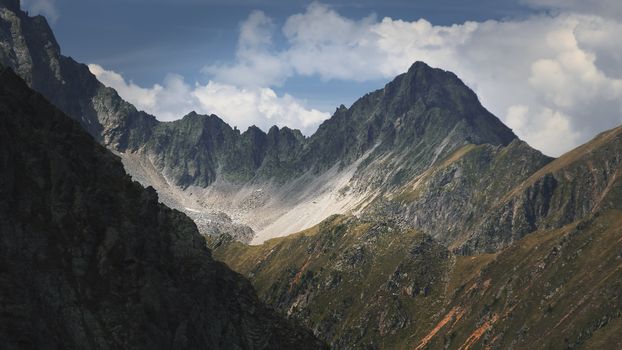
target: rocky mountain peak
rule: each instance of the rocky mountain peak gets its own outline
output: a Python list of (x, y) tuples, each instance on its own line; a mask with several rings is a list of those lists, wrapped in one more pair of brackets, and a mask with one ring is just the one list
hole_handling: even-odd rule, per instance
[[(298, 130), (274, 127), (265, 132), (256, 127), (240, 130), (231, 126), (215, 115), (201, 115), (193, 111), (177, 121), (161, 122), (121, 99), (115, 91), (102, 85), (89, 71), (87, 67), (61, 55), (51, 31), (42, 17), (29, 17), (21, 11), (15, 13), (5, 10), (0, 18), (0, 61), (11, 67), (37, 91), (68, 115), (76, 120), (103, 145), (123, 154), (137, 178), (152, 179), (151, 172), (156, 172), (165, 178), (165, 184), (145, 182), (164, 193), (170, 189), (157, 186), (170, 186), (183, 191), (198, 187), (210, 196), (195, 206), (202, 207), (214, 198), (230, 198), (231, 192), (250, 193), (261, 189), (262, 196), (252, 195), (253, 211), (244, 211), (245, 215), (264, 217), (258, 210), (266, 210), (271, 216), (254, 229), (258, 232), (286, 210), (299, 204), (324, 202), (305, 198), (312, 193), (320, 193), (304, 176), (319, 176), (323, 175), (339, 184), (326, 184), (327, 191), (335, 191), (331, 200), (354, 201), (354, 193), (361, 201), (364, 194), (390, 190), (408, 182), (468, 144), (504, 146), (517, 138), (512, 131), (481, 105), (475, 94), (455, 74), (418, 62), (381, 89), (366, 94), (348, 108), (339, 106), (331, 118), (322, 123), (315, 134), (307, 138)], [(234, 205), (247, 210), (247, 194), (241, 194)], [(180, 202), (166, 202), (172, 206), (183, 209), (187, 193), (179, 193)], [(244, 222), (255, 224), (258, 220), (244, 218)], [(323, 218), (323, 214), (313, 219), (313, 225)], [(274, 232), (287, 233), (281, 228), (275, 228)], [(238, 216), (235, 207), (229, 214)], [(334, 207), (346, 208), (342, 202)], [(221, 207), (219, 202), (209, 206)]]
[[(454, 74), (437, 68), (433, 68), (420, 61), (414, 63), (408, 71), (398, 76), (383, 88), (367, 94), (359, 99), (349, 108), (339, 106), (332, 117), (320, 125), (319, 129), (310, 139), (310, 150), (326, 169), (336, 163), (347, 164), (357, 160), (373, 148), (379, 158), (391, 152), (396, 159), (400, 155), (413, 164), (407, 164), (413, 177), (437, 160), (442, 159), (466, 144), (479, 144), (506, 145), (518, 137), (497, 118), (483, 107), (474, 92)], [(405, 164), (396, 164), (395, 167), (401, 167)]]
[(483, 143), (500, 144), (506, 145), (518, 137), (496, 117), (486, 110), (481, 104), (476, 94), (460, 79), (454, 73), (437, 68), (433, 68), (421, 61), (416, 61), (407, 72), (396, 77), (393, 81), (386, 85), (383, 91), (384, 98), (391, 104), (396, 104), (397, 118), (401, 112), (406, 113), (413, 108), (430, 110), (439, 109), (450, 112), (454, 115), (449, 117), (453, 122), (445, 124), (443, 118), (435, 118), (431, 121), (438, 123), (440, 127), (453, 127), (455, 123), (463, 123), (469, 130), (472, 143), (479, 144)]

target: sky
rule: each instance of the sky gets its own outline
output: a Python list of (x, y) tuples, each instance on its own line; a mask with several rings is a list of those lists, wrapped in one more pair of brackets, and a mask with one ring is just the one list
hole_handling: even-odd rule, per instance
[(518, 136), (546, 154), (557, 156), (593, 138), (597, 133), (622, 124), (622, 23), (622, 0), (388, 0), (382, 1), (212, 0), (22, 0), (22, 6), (32, 14), (41, 14), (47, 17), (65, 54), (87, 64), (101, 82), (116, 89), (123, 98), (164, 121), (179, 119), (191, 111), (218, 115), (230, 124), (243, 130), (253, 124), (266, 130), (272, 125), (296, 127), (308, 136), (341, 104), (348, 106), (365, 93), (378, 89), (418, 60), (455, 73), (477, 93), (483, 105), (513, 129)]

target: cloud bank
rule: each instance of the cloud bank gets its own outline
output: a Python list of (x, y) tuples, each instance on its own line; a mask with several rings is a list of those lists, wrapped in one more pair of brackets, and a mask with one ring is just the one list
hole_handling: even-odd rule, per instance
[[(240, 125), (252, 123), (262, 126), (272, 123), (283, 124), (312, 131), (327, 114), (310, 108), (290, 95), (277, 96), (270, 87), (280, 86), (294, 76), (316, 77), (326, 81), (335, 79), (349, 81), (387, 80), (407, 70), (414, 61), (421, 60), (433, 66), (453, 71), (475, 90), (485, 106), (512, 128), (523, 139), (549, 155), (558, 155), (587, 140), (598, 132), (622, 124), (622, 22), (605, 12), (622, 9), (616, 0), (609, 5), (604, 1), (588, 0), (601, 5), (589, 7), (582, 1), (524, 0), (534, 6), (549, 9), (547, 13), (526, 18), (501, 21), (469, 22), (447, 26), (437, 26), (424, 19), (410, 22), (386, 17), (379, 20), (374, 14), (357, 20), (345, 17), (329, 6), (313, 2), (304, 12), (290, 16), (279, 29), (263, 11), (253, 11), (241, 26), (235, 61), (228, 64), (208, 65), (203, 70), (213, 79), (205, 86), (188, 86), (180, 76), (171, 75), (160, 85), (147, 89), (141, 88), (110, 72), (95, 73), (105, 83), (117, 88), (123, 97), (162, 118), (172, 119), (181, 117), (180, 109), (193, 109), (217, 114)], [(275, 44), (278, 34), (284, 43)]]

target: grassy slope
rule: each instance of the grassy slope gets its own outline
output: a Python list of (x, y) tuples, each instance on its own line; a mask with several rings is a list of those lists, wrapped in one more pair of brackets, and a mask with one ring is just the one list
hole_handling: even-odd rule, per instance
[(324, 335), (337, 346), (373, 344), (394, 348), (412, 343), (412, 327), (425, 320), (433, 318), (435, 313), (442, 308), (445, 272), (451, 262), (448, 251), (424, 235), (413, 231), (402, 232), (390, 223), (372, 223), (345, 216), (333, 216), (318, 226), (295, 235), (271, 240), (260, 246), (246, 246), (237, 242), (228, 242), (214, 249), (214, 256), (231, 264), (232, 268), (251, 278), (262, 298), (283, 312), (301, 320), (317, 332)]
[(622, 346), (619, 329), (622, 307), (622, 212), (611, 210), (593, 219), (572, 224), (559, 229), (534, 233), (497, 254), (470, 256), (452, 256), (424, 235), (413, 231), (401, 232), (388, 224), (378, 225), (343, 216), (332, 217), (320, 225), (293, 236), (272, 240), (261, 246), (248, 247), (238, 243), (225, 243), (214, 250), (214, 256), (230, 264), (232, 268), (251, 278), (262, 298), (282, 312), (301, 320), (338, 348), (353, 348), (372, 345), (382, 348), (483, 348), (556, 348), (579, 345), (588, 348), (602, 348), (603, 344)]
[(542, 168), (531, 176), (522, 184), (506, 195), (502, 201), (505, 201), (511, 197), (520, 193), (546, 175), (549, 174), (563, 171), (572, 165), (584, 161), (594, 153), (610, 144), (616, 144), (622, 133), (622, 126), (602, 132), (589, 142), (582, 145), (568, 152)]
[(452, 348), (466, 344), (469, 336), (475, 335), (478, 327), (492, 320), (490, 328), (474, 344), (499, 348), (562, 348), (569, 347), (600, 348), (605, 344), (610, 348), (619, 348), (622, 344), (622, 335), (619, 331), (620, 319), (622, 312), (622, 212), (610, 210), (592, 219), (582, 221), (554, 230), (538, 232), (528, 236), (501, 252), (495, 259), (480, 271), (480, 275), (459, 288), (448, 308), (457, 307), (465, 311), (465, 315), (452, 326), (444, 328), (431, 344), (436, 347), (449, 340)]
[[(618, 209), (622, 191), (618, 177), (620, 134), (622, 127), (601, 134), (593, 140), (547, 165), (516, 186), (521, 193), (548, 174), (558, 174), (559, 187), (552, 198), (563, 201), (567, 191), (576, 192), (578, 206), (588, 190), (591, 209), (565, 226), (535, 231), (494, 254), (455, 256), (423, 234), (394, 223), (387, 217), (376, 215), (366, 221), (346, 216), (336, 216), (311, 229), (288, 237), (272, 240), (261, 246), (248, 247), (238, 243), (224, 243), (214, 250), (215, 257), (229, 263), (234, 269), (251, 278), (262, 298), (282, 312), (300, 320), (337, 348), (355, 348), (369, 346), (384, 348), (475, 348), (487, 346), (494, 348), (545, 348), (622, 346), (619, 329), (622, 310), (622, 211)], [(418, 192), (434, 183), (434, 176), (443, 179), (449, 167), (456, 167), (471, 175), (469, 169), (481, 167), (480, 159), (492, 159), (490, 171), (499, 176), (518, 160), (529, 163), (529, 159), (508, 153), (511, 147), (498, 149), (467, 145), (430, 169), (414, 182), (406, 185), (393, 200), (404, 205), (419, 200), (428, 203), (439, 197)], [(486, 190), (483, 201), (494, 198), (504, 203), (516, 187), (491, 189), (495, 182), (488, 179), (473, 180), (469, 178), (459, 183), (461, 189), (472, 188), (476, 197)], [(454, 204), (441, 202), (445, 212)], [(565, 208), (560, 201), (558, 210), (563, 213)]]

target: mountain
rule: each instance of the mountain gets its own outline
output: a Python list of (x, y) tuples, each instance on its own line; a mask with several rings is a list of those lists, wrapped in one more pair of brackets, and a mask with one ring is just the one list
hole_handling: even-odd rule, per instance
[[(63, 111), (77, 120), (101, 143), (121, 156), (127, 170), (137, 180), (156, 189), (162, 201), (192, 217), (203, 234), (233, 233), (238, 240), (261, 242), (272, 237), (281, 236), (311, 227), (333, 214), (359, 213), (370, 208), (377, 212), (381, 202), (388, 209), (387, 199), (399, 192), (407, 192), (405, 187), (448, 156), (469, 145), (488, 145), (493, 148), (514, 147), (515, 158), (534, 161), (534, 166), (525, 163), (520, 173), (507, 178), (513, 183), (519, 182), (550, 160), (527, 146), (511, 146), (517, 139), (511, 130), (483, 107), (474, 93), (454, 74), (417, 62), (407, 71), (381, 89), (365, 95), (349, 108), (342, 106), (308, 138), (296, 130), (273, 127), (266, 133), (254, 126), (241, 133), (214, 115), (199, 115), (193, 112), (174, 122), (160, 122), (121, 99), (114, 90), (104, 87), (84, 66), (62, 55), (51, 31), (43, 16), (30, 17), (20, 10), (16, 1), (5, 1), (0, 20), (0, 61), (17, 71), (32, 88), (40, 92)], [(449, 225), (463, 227), (466, 217), (457, 218)], [(450, 231), (442, 240), (450, 243), (458, 234)], [(416, 217), (426, 217), (430, 212), (421, 212)], [(495, 245), (477, 249), (496, 249)], [(415, 203), (410, 211), (420, 210)], [(442, 236), (442, 228), (433, 236)], [(472, 212), (482, 207), (474, 204)], [(423, 225), (424, 230), (437, 228)], [(402, 215), (394, 210), (389, 214)]]
[[(378, 218), (390, 218), (404, 228), (415, 228), (424, 232), (451, 249), (467, 251), (465, 247), (469, 244), (469, 238), (479, 237), (477, 232), (481, 232), (487, 223), (481, 219), (499, 205), (506, 194), (514, 189), (552, 160), (517, 139), (507, 146), (477, 145), (470, 144), (462, 147), (426, 170), (419, 176), (407, 180), (403, 185), (380, 197), (370, 207), (366, 214)], [(511, 243), (517, 236), (502, 235), (507, 229), (512, 230), (515, 224), (511, 221), (507, 226), (489, 233), (496, 238), (471, 250), (481, 252), (493, 252)], [(538, 228), (532, 227), (530, 233)]]
[(391, 221), (368, 221), (346, 216), (331, 217), (316, 227), (287, 237), (272, 239), (259, 246), (248, 246), (222, 237), (214, 242), (214, 255), (251, 279), (261, 298), (289, 317), (301, 321), (335, 349), (461, 349), (480, 348), (503, 349), (613, 349), (622, 347), (620, 328), (622, 324), (622, 252), (620, 248), (622, 233), (622, 210), (608, 208), (594, 216), (577, 221), (558, 229), (536, 231), (494, 254), (456, 255), (430, 237), (414, 230), (404, 230)]
[[(59, 46), (45, 18), (41, 16), (31, 17), (20, 9), (19, 0), (1, 0), (0, 5), (0, 63), (11, 68), (26, 81), (29, 86), (43, 95), (63, 112), (77, 121), (99, 142), (115, 152), (122, 152), (128, 148), (135, 149), (145, 144), (155, 127), (161, 124), (152, 116), (137, 109), (119, 97), (115, 90), (105, 87), (90, 72), (87, 66), (61, 54)], [(162, 188), (158, 188), (162, 200), (172, 207), (183, 210), (195, 220), (202, 232), (218, 233), (221, 229), (230, 232), (237, 232), (241, 238), (254, 236), (250, 227), (233, 223), (230, 217), (220, 211), (189, 211), (187, 207), (199, 207), (183, 197), (181, 201), (175, 196), (170, 195)], [(145, 185), (153, 184), (139, 174), (132, 174)], [(134, 169), (129, 164), (128, 169)]]
[[(509, 129), (482, 107), (474, 93), (453, 74), (416, 62), (408, 72), (398, 77), (383, 89), (364, 96), (349, 108), (340, 107), (331, 118), (322, 124), (314, 135), (306, 139), (297, 131), (273, 127), (267, 134), (253, 127), (240, 134), (215, 116), (203, 116), (192, 113), (178, 121), (158, 124), (151, 138), (140, 149), (127, 151), (124, 157), (126, 164), (143, 163), (132, 172), (141, 178), (153, 178), (153, 172), (162, 174), (164, 178), (156, 188), (162, 192), (174, 192), (176, 198), (199, 197), (197, 207), (216, 207), (254, 228), (260, 241), (275, 235), (287, 234), (313, 225), (330, 215), (364, 208), (381, 195), (392, 192), (460, 148), (474, 144), (486, 144), (496, 147), (508, 146), (517, 138)], [(537, 158), (532, 170), (550, 159), (524, 145), (515, 149), (525, 151), (530, 160)]]
[(29, 86), (43, 95), (66, 114), (80, 122), (83, 127), (100, 142), (122, 149), (134, 138), (141, 139), (139, 135), (132, 135), (133, 131), (147, 129), (156, 122), (154, 117), (138, 111), (130, 104), (122, 100), (113, 89), (107, 88), (97, 81), (85, 65), (78, 63), (71, 58), (61, 55), (59, 46), (45, 18), (41, 16), (30, 17), (20, 9), (20, 2), (16, 0), (2, 0), (0, 4), (0, 63), (11, 68), (26, 81)]
[(101, 146), (76, 123), (35, 93), (8, 68), (0, 68), (0, 77), (0, 243), (0, 340), (3, 348), (65, 348), (69, 349), (150, 348), (192, 348), (281, 349), (302, 348), (315, 349), (324, 347), (309, 332), (283, 319), (259, 302), (249, 282), (212, 258), (193, 222), (181, 213), (160, 204), (154, 188), (145, 189), (126, 175), (119, 159)]

